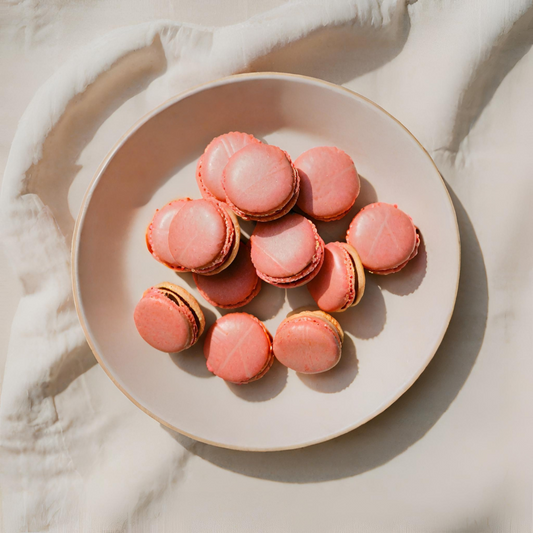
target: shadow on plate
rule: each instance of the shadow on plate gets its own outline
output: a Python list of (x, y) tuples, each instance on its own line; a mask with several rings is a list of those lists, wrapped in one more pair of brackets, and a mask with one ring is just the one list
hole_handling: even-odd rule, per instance
[(239, 385), (231, 383), (226, 383), (229, 389), (237, 396), (249, 402), (260, 402), (269, 400), (280, 394), (285, 387), (287, 382), (288, 371), (286, 367), (282, 365), (275, 359), (272, 367), (264, 377), (254, 382), (244, 385)]
[(354, 380), (358, 372), (358, 363), (355, 346), (352, 339), (348, 336), (345, 336), (343, 347), (342, 357), (339, 363), (332, 369), (326, 372), (319, 374), (305, 374), (297, 373), (300, 380), (308, 387), (318, 392), (325, 393), (334, 393), (339, 392), (347, 388)]
[(257, 453), (228, 450), (200, 443), (175, 433), (169, 433), (189, 451), (222, 468), (248, 476), (288, 483), (310, 483), (344, 478), (361, 474), (386, 463), (402, 453), (420, 439), (433, 427), (456, 397), (469, 375), (482, 346), (485, 333), (488, 309), (488, 289), (486, 273), (482, 252), (470, 219), (454, 193), (450, 191), (457, 215), (461, 236), (461, 251), (462, 255), (461, 276), (455, 309), (448, 329), (439, 349), (426, 369), (412, 387), (398, 400), (380, 415), (359, 428), (333, 440), (298, 450), (279, 452)]

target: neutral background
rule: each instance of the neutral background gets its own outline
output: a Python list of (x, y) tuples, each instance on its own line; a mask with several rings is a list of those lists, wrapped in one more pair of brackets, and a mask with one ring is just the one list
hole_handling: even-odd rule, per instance
[[(377, 56), (366, 50), (341, 64), (355, 66), (344, 74), (323, 68), (330, 80), (345, 84), (373, 99), (395, 115), (424, 143), (451, 187), (461, 229), (463, 260), (458, 306), (440, 351), (417, 383), (397, 403), (369, 424), (332, 442), (305, 450), (260, 456), (219, 450), (177, 436), (177, 440), (193, 452), (184, 456), (165, 500), (170, 523), (186, 531), (383, 531), (526, 532), (532, 530), (531, 443), (533, 421), (531, 395), (532, 286), (531, 145), (533, 141), (533, 107), (530, 96), (533, 85), (533, 10), (529, 2), (507, 0), (437, 1), (407, 2), (410, 28)], [(284, 3), (271, 0), (104, 1), (23, 0), (0, 3), (0, 175), (4, 170), (17, 123), (35, 92), (73, 52), (117, 27), (164, 18), (210, 26), (230, 25)], [(6, 356), (11, 322), (22, 291), (6, 257), (0, 253), (0, 359)], [(438, 88), (463, 84), (460, 89), (444, 94)], [(465, 55), (474, 53), (476, 61), (464, 61)], [(480, 69), (469, 78), (473, 63)], [(451, 130), (443, 145), (443, 130)], [(298, 71), (298, 62), (286, 67)]]

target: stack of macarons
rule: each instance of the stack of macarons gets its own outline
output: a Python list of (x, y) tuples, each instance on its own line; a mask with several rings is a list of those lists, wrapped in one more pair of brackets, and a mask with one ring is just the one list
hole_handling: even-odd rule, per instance
[[(379, 202), (368, 205), (359, 211), (350, 223), (345, 241), (325, 244), (313, 220), (328, 222), (339, 220), (350, 212), (360, 192), (360, 179), (353, 161), (348, 154), (335, 147), (315, 147), (303, 153), (293, 162), (289, 154), (280, 148), (265, 144), (251, 134), (230, 131), (213, 139), (200, 157), (196, 169), (196, 179), (202, 199), (176, 198), (157, 210), (147, 228), (145, 237), (148, 250), (156, 260), (176, 272), (191, 272), (199, 294), (211, 305), (224, 309), (235, 309), (246, 305), (260, 292), (262, 281), (284, 290), (305, 285), (319, 309), (291, 313), (281, 323), (274, 338), (259, 319), (246, 312), (229, 313), (217, 320), (207, 332), (204, 347), (207, 369), (227, 381), (245, 385), (267, 374), (275, 358), (287, 367), (302, 373), (321, 373), (333, 368), (340, 360), (344, 335), (341, 326), (329, 313), (342, 312), (359, 303), (365, 290), (365, 269), (374, 274), (387, 275), (400, 271), (417, 255), (420, 239), (419, 232), (410, 217), (395, 205)], [(134, 321), (141, 337), (154, 348), (166, 352), (180, 352), (195, 344), (205, 330), (205, 319), (197, 299), (182, 287), (169, 283), (163, 283), (146, 290), (134, 311)], [(242, 239), (238, 218), (257, 222), (248, 242)]]

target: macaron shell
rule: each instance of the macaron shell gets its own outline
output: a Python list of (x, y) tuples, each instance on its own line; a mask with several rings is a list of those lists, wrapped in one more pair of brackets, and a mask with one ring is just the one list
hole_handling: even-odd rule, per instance
[(177, 266), (169, 249), (168, 238), (170, 224), (175, 215), (179, 212), (186, 202), (192, 201), (189, 197), (170, 202), (164, 206), (155, 213), (147, 230), (147, 243), (150, 253), (158, 260), (170, 266)]
[(175, 262), (180, 265), (191, 270), (201, 268), (211, 264), (223, 251), (227, 237), (227, 222), (214, 201), (202, 200), (195, 200), (184, 205), (170, 223), (168, 240), (170, 251)]
[(301, 272), (311, 264), (317, 252), (317, 234), (313, 224), (303, 216), (296, 214), (290, 214), (280, 219), (266, 223), (258, 223), (251, 237), (251, 243), (252, 249), (251, 254), (252, 262), (257, 270), (269, 277), (276, 278), (288, 278)]
[(211, 304), (221, 308), (235, 308), (240, 307), (250, 302), (259, 292), (261, 288), (261, 282), (251, 261), (250, 254), (250, 245), (246, 244), (241, 241), (240, 248), (235, 259), (228, 268), (213, 276), (202, 276), (195, 273), (193, 277), (200, 294)]
[(251, 215), (255, 214), (264, 215), (270, 214), (284, 207), (292, 198), (294, 194), (297, 174), (288, 155), (278, 147), (255, 143), (246, 146), (230, 158), (223, 172), (223, 186), (228, 203), (235, 206), (241, 212)]
[(356, 249), (365, 268), (371, 271), (381, 271), (394, 269), (406, 262), (415, 250), (417, 239), (416, 229), (410, 217), (394, 205), (383, 203), (374, 203), (363, 208), (354, 218), (349, 227), (346, 241)]
[(335, 331), (323, 320), (317, 317), (307, 316), (298, 316), (285, 320), (279, 327), (274, 338), (273, 349), (275, 357), (284, 365), (298, 372), (310, 374), (324, 372), (334, 367), (340, 361), (342, 345), (339, 338)]
[(320, 309), (327, 312), (334, 312), (343, 311), (349, 307), (353, 302), (356, 296), (356, 290), (357, 280), (354, 265), (348, 252), (337, 243), (333, 242), (325, 245), (324, 262), (316, 277), (307, 284), (308, 290)]
[(358, 174), (352, 159), (345, 152), (334, 147), (317, 147), (304, 152), (294, 163), (300, 175), (300, 192), (297, 204), (301, 210), (317, 219), (327, 221), (336, 220), (343, 217), (353, 205), (360, 192), (360, 182)]
[(230, 132), (217, 137), (212, 140), (206, 148), (197, 165), (196, 177), (201, 193), (204, 198), (215, 198), (220, 201), (225, 201), (226, 195), (222, 186), (222, 181), (223, 171), (228, 162), (230, 157), (249, 144), (261, 142), (250, 134), (238, 132)]
[(170, 353), (178, 352), (189, 348), (195, 340), (193, 330), (194, 318), (190, 310), (185, 307), (180, 307), (156, 290), (146, 293), (136, 306), (134, 313), (134, 319), (138, 332), (145, 341), (157, 350)]
[(196, 298), (185, 289), (179, 286), (169, 282), (162, 282), (154, 287), (164, 292), (166, 291), (171, 293), (186, 303), (195, 317), (198, 324), (198, 328), (197, 337), (200, 337), (204, 331), (206, 323), (204, 314)]
[(408, 263), (418, 254), (420, 242), (420, 237), (417, 229), (416, 242), (415, 248), (407, 260), (403, 263), (396, 267), (392, 269), (384, 270), (374, 271), (371, 273), (382, 275), (386, 275), (398, 272), (407, 266)]
[(211, 372), (225, 380), (235, 383), (245, 383), (254, 379), (260, 374), (264, 374), (265, 366), (271, 364), (271, 342), (268, 334), (262, 323), (256, 318), (246, 313), (230, 313), (219, 319), (215, 323), (208, 331), (204, 345), (204, 352), (207, 367)]

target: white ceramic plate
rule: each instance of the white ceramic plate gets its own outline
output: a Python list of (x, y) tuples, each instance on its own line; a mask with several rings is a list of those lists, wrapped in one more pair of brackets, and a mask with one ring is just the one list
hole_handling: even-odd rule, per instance
[[(355, 428), (382, 412), (410, 387), (431, 360), (447, 328), (453, 310), (459, 278), (460, 255), (458, 231), (454, 210), (441, 176), (426, 151), (401, 124), (375, 104), (346, 89), (314, 79), (284, 74), (262, 73), (235, 76), (209, 83), (172, 99), (148, 115), (117, 144), (100, 169), (84, 199), (74, 235), (73, 256), (74, 293), (79, 316), (91, 348), (110, 378), (135, 404), (168, 427), (201, 441), (233, 449), (254, 450), (277, 450), (301, 447), (333, 438)], [(221, 313), (200, 298), (190, 274), (177, 275), (154, 260), (145, 248), (145, 230), (156, 208), (179, 196), (200, 197), (194, 176), (196, 161), (211, 138), (229, 131), (245, 131), (288, 151), (294, 158), (313, 146), (334, 145), (350, 154), (362, 177), (362, 192), (352, 212), (342, 221), (317, 225), (325, 241), (342, 239), (351, 219), (360, 207), (376, 200), (393, 203), (412, 216), (424, 239), (419, 255), (402, 272), (386, 277), (368, 275), (366, 293), (360, 305), (337, 316), (347, 334), (341, 363), (328, 373), (312, 376), (298, 375), (276, 363), (268, 374), (256, 383), (242, 386), (228, 384), (207, 372), (202, 351), (203, 339), (186, 353), (167, 355), (150, 348), (139, 336), (132, 321), (134, 307), (146, 288), (163, 281), (172, 281), (189, 289), (204, 307), (208, 328)], [(258, 316), (274, 335), (280, 321), (294, 308), (313, 303), (305, 287), (286, 291), (264, 284), (259, 297), (242, 309)], [(244, 222), (243, 230), (249, 233), (254, 225)]]

